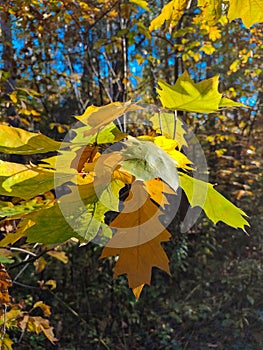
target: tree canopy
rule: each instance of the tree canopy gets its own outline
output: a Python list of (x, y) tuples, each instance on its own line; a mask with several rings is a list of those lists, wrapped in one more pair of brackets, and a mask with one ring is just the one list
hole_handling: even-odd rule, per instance
[[(259, 203), (262, 198), (262, 41), (263, 1), (211, 0), (158, 2), (137, 0), (123, 1), (14, 1), (0, 2), (2, 39), (1, 50), (0, 178), (0, 240), (2, 327), (1, 345), (11, 350), (16, 338), (11, 336), (13, 331), (42, 333), (52, 344), (58, 341), (48, 319), (51, 314), (49, 303), (36, 299), (28, 311), (29, 302), (11, 301), (8, 290), (13, 284), (4, 264), (17, 273), (11, 277), (15, 287), (26, 283), (16, 281), (28, 268), (35, 269), (35, 274), (48, 275), (48, 279), (38, 280), (38, 290), (50, 293), (55, 299), (56, 277), (48, 273), (48, 259), (53, 258), (67, 265), (71, 248), (90, 246), (97, 264), (108, 261), (115, 277), (125, 274), (136, 301), (155, 275), (153, 267), (164, 270), (171, 282), (174, 270), (184, 271), (192, 232), (198, 237), (205, 233), (206, 243), (202, 242), (193, 255), (201, 268), (200, 256), (205, 260), (222, 249), (213, 233), (220, 229), (238, 237), (231, 228), (253, 233), (250, 204), (253, 199)], [(256, 297), (247, 294), (246, 299), (253, 305)], [(255, 217), (262, 218), (262, 204)], [(108, 345), (99, 337), (99, 347)], [(170, 247), (166, 256), (164, 241)], [(179, 308), (184, 319), (183, 302)]]

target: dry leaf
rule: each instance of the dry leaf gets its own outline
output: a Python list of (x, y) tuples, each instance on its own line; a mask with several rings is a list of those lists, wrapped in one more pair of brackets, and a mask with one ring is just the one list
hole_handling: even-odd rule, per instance
[(1, 308), (3, 305), (9, 305), (10, 303), (10, 297), (8, 292), (8, 288), (12, 286), (12, 282), (9, 275), (6, 270), (4, 265), (1, 262), (0, 267), (0, 304)]
[(150, 284), (151, 279), (152, 267), (155, 266), (165, 271), (170, 275), (169, 266), (169, 261), (160, 243), (170, 239), (170, 233), (163, 227), (158, 218), (159, 208), (153, 204), (141, 181), (135, 181), (129, 194), (124, 204), (124, 209), (113, 221), (110, 226), (117, 229), (116, 233), (103, 250), (101, 258), (117, 255), (120, 255), (114, 270), (114, 277), (124, 274), (128, 275), (129, 286), (133, 289), (134, 295), (138, 299), (144, 284)]

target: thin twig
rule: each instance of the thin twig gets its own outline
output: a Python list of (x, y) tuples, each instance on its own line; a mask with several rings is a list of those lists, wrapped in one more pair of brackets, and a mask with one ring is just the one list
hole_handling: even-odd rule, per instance
[(70, 58), (70, 57), (67, 53), (66, 57), (67, 57), (68, 64), (71, 74), (71, 75), (73, 82), (73, 87), (76, 99), (77, 99), (79, 111), (81, 113), (83, 113), (84, 109), (84, 103), (81, 97), (81, 95), (79, 91), (77, 86), (77, 82), (75, 78), (74, 77), (74, 72), (72, 64)]
[(28, 254), (29, 255), (36, 257), (37, 255), (34, 253), (22, 248), (16, 247), (0, 247), (0, 249), (6, 249), (12, 251), (17, 251)]
[(160, 109), (158, 109), (158, 116), (160, 129), (162, 136), (163, 134), (163, 132), (162, 121)]
[(177, 110), (175, 110), (174, 113), (174, 124), (173, 139), (177, 138), (176, 137), (176, 130), (177, 116)]

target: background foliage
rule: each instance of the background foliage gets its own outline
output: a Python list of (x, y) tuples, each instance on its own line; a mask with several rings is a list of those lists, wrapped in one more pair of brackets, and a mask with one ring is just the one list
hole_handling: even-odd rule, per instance
[[(1, 47), (2, 62), (1, 71), (1, 124), (21, 127), (30, 131), (41, 132), (57, 140), (62, 140), (73, 121), (73, 116), (82, 114), (89, 104), (103, 105), (109, 102), (140, 98), (145, 102), (160, 104), (156, 92), (156, 79), (162, 79), (171, 84), (187, 69), (194, 81), (212, 77), (219, 72), (221, 89), (229, 97), (247, 104), (252, 108), (202, 115), (180, 111), (179, 116), (192, 127), (205, 150), (210, 172), (210, 182), (218, 184), (217, 188), (246, 212), (250, 218), (249, 237), (220, 223), (214, 226), (203, 216), (187, 234), (178, 234), (178, 219), (172, 223), (173, 239), (165, 245), (170, 258), (171, 278), (160, 271), (153, 271), (153, 287), (145, 287), (140, 300), (136, 303), (125, 278), (112, 279), (114, 258), (99, 260), (101, 249), (94, 244), (79, 248), (73, 241), (48, 252), (46, 246), (27, 246), (23, 241), (13, 248), (24, 248), (35, 254), (38, 259), (18, 250), (4, 249), (2, 256), (14, 284), (10, 291), (21, 321), (29, 316), (47, 319), (48, 313), (44, 306), (34, 308), (35, 303), (40, 300), (51, 307), (51, 322), (55, 329), (58, 349), (245, 349), (261, 349), (263, 325), (262, 284), (262, 221), (263, 217), (262, 164), (262, 98), (262, 24), (252, 25), (244, 19), (231, 22), (220, 11), (209, 14), (209, 7), (205, 1), (192, 2), (187, 9), (184, 2), (172, 2), (183, 5), (184, 14), (178, 21), (176, 14), (162, 9), (165, 3), (157, 1), (69, 1), (0, 1), (2, 38)], [(14, 349), (46, 349), (55, 347), (43, 336), (35, 334), (39, 319), (32, 319), (34, 333), (24, 333), (12, 326), (9, 333)], [(133, 134), (144, 133), (147, 127), (141, 119), (129, 121), (128, 126)], [(4, 160), (26, 163), (35, 158), (1, 154)], [(13, 232), (16, 221), (1, 224), (1, 233)], [(229, 1), (219, 1), (225, 11), (229, 5)]]

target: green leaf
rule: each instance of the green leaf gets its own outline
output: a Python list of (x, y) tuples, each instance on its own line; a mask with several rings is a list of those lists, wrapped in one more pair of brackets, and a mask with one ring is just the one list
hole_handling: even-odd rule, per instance
[(174, 110), (180, 110), (199, 113), (212, 113), (217, 111), (227, 103), (227, 107), (233, 107), (237, 106), (237, 103), (233, 101), (232, 106), (230, 100), (226, 101), (224, 98), (222, 102), (222, 94), (218, 92), (219, 77), (218, 75), (195, 84), (193, 81), (186, 70), (177, 80), (174, 86), (172, 86), (162, 80), (158, 81), (159, 89), (157, 89), (163, 107)]
[[(124, 185), (122, 181), (118, 180), (114, 180), (107, 184), (103, 184), (99, 182), (96, 194), (93, 184), (82, 185), (78, 186), (73, 185), (69, 186), (71, 192), (63, 196), (59, 199), (59, 203), (50, 208), (44, 209), (34, 213), (28, 214), (21, 223), (17, 232), (27, 236), (27, 241), (31, 243), (34, 242), (40, 242), (46, 244), (50, 244), (61, 243), (74, 236), (83, 241), (88, 242), (99, 235), (101, 240), (110, 238), (112, 234), (112, 230), (104, 222), (104, 216), (107, 211), (111, 210), (118, 211), (119, 197), (118, 195), (120, 190)], [(98, 192), (99, 198), (97, 196)]]
[[(50, 208), (44, 209), (26, 216), (19, 226), (17, 232), (26, 235), (28, 243), (39, 242), (49, 244), (61, 243), (72, 237), (76, 237), (82, 241), (88, 242), (94, 238), (97, 234), (105, 238), (111, 237), (112, 231), (104, 222), (104, 213), (113, 209), (107, 207), (110, 193), (115, 195), (111, 200), (111, 204), (118, 199), (116, 191), (124, 186), (119, 180), (118, 187), (115, 181), (112, 189), (105, 189), (101, 194), (101, 200), (98, 200), (92, 184), (87, 185), (84, 190), (83, 186), (71, 186), (71, 193), (65, 195), (60, 198), (60, 203), (56, 204)], [(107, 190), (106, 194), (103, 192)], [(114, 208), (117, 209), (115, 204)], [(86, 202), (84, 197), (86, 197)]]
[(86, 126), (74, 129), (73, 130), (76, 134), (76, 136), (72, 139), (71, 143), (74, 144), (84, 144), (84, 145), (97, 143), (98, 144), (112, 143), (117, 142), (121, 140), (126, 137), (127, 137), (127, 134), (123, 133), (116, 127), (114, 123), (110, 123), (110, 124), (102, 128), (97, 134), (88, 136), (84, 136), (84, 132), (91, 129), (90, 127)]
[(175, 161), (168, 155), (159, 147), (153, 143), (149, 141), (143, 141), (130, 137), (124, 144), (125, 148), (120, 152), (124, 159), (121, 164), (121, 169), (126, 171), (135, 176), (137, 180), (148, 180), (159, 177), (164, 181), (175, 191), (177, 190), (178, 186), (178, 177), (177, 175)]
[(25, 155), (52, 152), (58, 150), (60, 147), (61, 143), (53, 140), (46, 136), (42, 134), (38, 134), (27, 131), (19, 128), (15, 128), (3, 125), (0, 125), (0, 152), (11, 154), (23, 154)]
[[(52, 244), (61, 243), (77, 235), (67, 222), (61, 212), (57, 203), (49, 209), (43, 209), (34, 213), (29, 214), (24, 220), (20, 222), (18, 226), (17, 233), (23, 233), (23, 235), (27, 236), (27, 241), (30, 243), (37, 242), (47, 244)], [(83, 219), (80, 216), (79, 220)]]
[(20, 203), (15, 205), (11, 202), (4, 202), (0, 201), (0, 217), (6, 217), (14, 219), (30, 213), (52, 205), (54, 201), (53, 199), (48, 199), (44, 200), (40, 197), (36, 197), (31, 200), (27, 201), (24, 201)]
[[(39, 167), (31, 165), (26, 165), (9, 162), (0, 161), (0, 195), (4, 195), (9, 196), (18, 197), (22, 198), (26, 200), (35, 197), (40, 194), (47, 192), (55, 187), (54, 179), (55, 173), (53, 170), (46, 169)], [(56, 187), (70, 180), (74, 177), (74, 173), (62, 173), (56, 172)]]
[[(15, 262), (14, 261), (14, 260), (4, 256), (0, 256), (0, 263), (6, 264), (11, 263)], [(0, 249), (0, 253), (1, 255), (1, 251)]]
[(244, 24), (247, 28), (251, 27), (252, 25), (256, 23), (263, 22), (263, 0), (230, 0), (230, 5), (228, 13), (228, 17), (229, 21), (232, 21), (237, 18), (241, 18)]
[(199, 206), (203, 209), (210, 220), (215, 224), (220, 221), (221, 221), (232, 227), (237, 228), (242, 228), (245, 232), (245, 226), (250, 226), (243, 216), (246, 216), (245, 212), (240, 209), (233, 204), (223, 196), (214, 189), (212, 184), (193, 178), (185, 174), (180, 172), (179, 177), (180, 185), (185, 193), (191, 206)]
[(108, 186), (104, 189), (99, 197), (100, 202), (104, 205), (108, 212), (109, 211), (119, 211), (119, 191), (123, 188), (125, 184), (121, 181), (119, 180), (114, 180), (110, 182), (109, 186)]
[(220, 108), (226, 108), (241, 107), (250, 108), (242, 103), (233, 101), (230, 99), (223, 97), (222, 98), (219, 105)]

